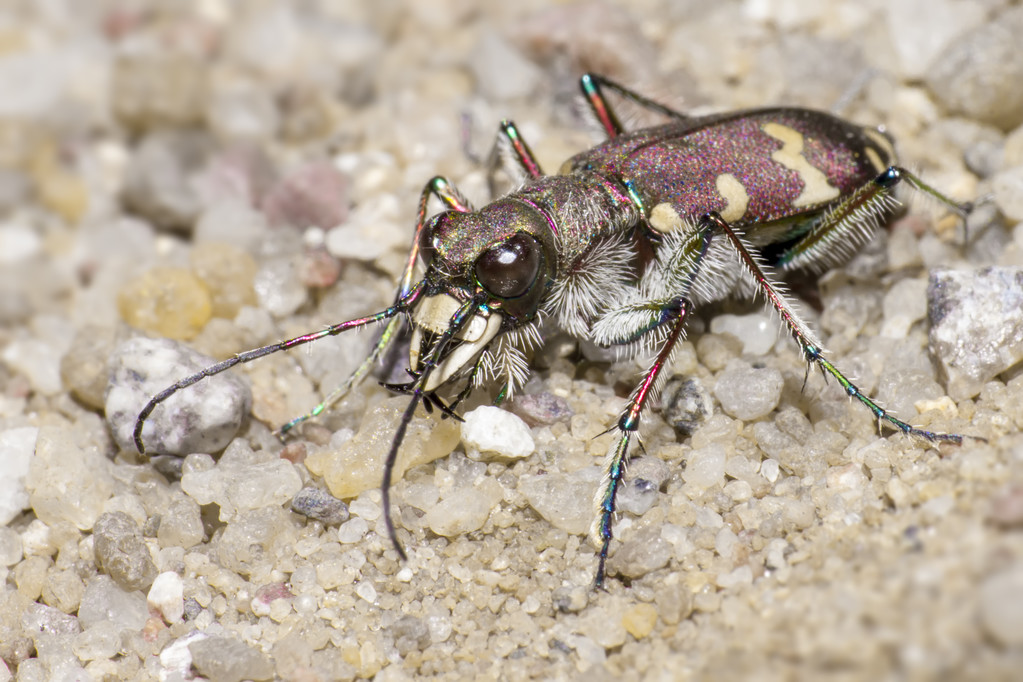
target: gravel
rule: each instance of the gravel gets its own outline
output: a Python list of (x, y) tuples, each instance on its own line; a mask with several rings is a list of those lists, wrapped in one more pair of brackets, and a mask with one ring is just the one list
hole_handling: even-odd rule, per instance
[[(841, 670), (850, 679), (1011, 679), (1023, 654), (1020, 634), (1023, 383), (1015, 340), (1023, 241), (1019, 7), (947, 0), (789, 2), (501, 3), (175, 2), (14, 2), (0, 9), (0, 482), (0, 680), (91, 679), (527, 679), (822, 678)], [(791, 287), (834, 363), (913, 425), (968, 435), (961, 446), (937, 446), (885, 432), (834, 383), (806, 371), (796, 349), (761, 304), (738, 301), (698, 310), (669, 369), (670, 390), (644, 421), (622, 492), (605, 591), (591, 591), (597, 553), (587, 538), (613, 426), (647, 360), (622, 360), (554, 335), (535, 353), (533, 378), (498, 412), (478, 392), (456, 410), (469, 424), (418, 410), (397, 457), (391, 503), (405, 562), (390, 544), (379, 487), (384, 460), (407, 400), (368, 380), (282, 444), (272, 430), (310, 410), (355, 368), (374, 342), (374, 332), (348, 334), (289, 354), (274, 354), (183, 390), (153, 413), (143, 436), (158, 460), (139, 459), (130, 437), (136, 412), (150, 395), (211, 361), (388, 307), (407, 255), (418, 198), (428, 178), (444, 173), (478, 205), (487, 202), (485, 171), (471, 157), (487, 155), (499, 120), (512, 117), (547, 170), (597, 141), (571, 101), (580, 71), (598, 71), (683, 110), (795, 104), (827, 109), (841, 100), (845, 118), (891, 131), (905, 165), (956, 198), (993, 197), (971, 217), (967, 247), (958, 221), (916, 201), (846, 265)]]

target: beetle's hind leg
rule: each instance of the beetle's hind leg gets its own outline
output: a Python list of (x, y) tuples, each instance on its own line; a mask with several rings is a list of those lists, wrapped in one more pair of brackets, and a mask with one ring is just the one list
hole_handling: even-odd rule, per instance
[(624, 128), (603, 92), (603, 87), (644, 108), (678, 120), (689, 120), (688, 116), (642, 95), (598, 74), (586, 73), (580, 79), (580, 87), (585, 98), (593, 113), (607, 134), (609, 138), (614, 138), (624, 132)]
[[(448, 209), (460, 212), (468, 212), (473, 210), (471, 205), (454, 184), (441, 176), (436, 176), (425, 185), (419, 200), (416, 225), (409, 254), (399, 284), (396, 301), (400, 301), (407, 296), (413, 284), (415, 269), (426, 219), (428, 204), (431, 197), (437, 197)], [(377, 364), (384, 358), (397, 336), (404, 319), (398, 315), (389, 320), (380, 338), (365, 359), (353, 373), (309, 412), (290, 420), (277, 431), (277, 436), (281, 438), (300, 424), (318, 416), (335, 404), (365, 379)]]
[(870, 238), (880, 221), (897, 203), (893, 193), (896, 186), (904, 181), (917, 190), (935, 199), (965, 220), (973, 206), (969, 203), (958, 203), (924, 182), (916, 175), (899, 166), (890, 166), (876, 177), (859, 188), (824, 214), (792, 245), (771, 261), (773, 265), (786, 269), (806, 267), (820, 272), (849, 257)]
[(717, 226), (718, 231), (726, 238), (739, 258), (743, 267), (752, 278), (757, 289), (763, 294), (777, 312), (799, 346), (807, 362), (816, 364), (823, 373), (836, 379), (850, 398), (854, 398), (871, 410), (879, 424), (885, 423), (903, 433), (923, 438), (931, 442), (962, 443), (962, 436), (928, 431), (914, 427), (896, 417), (881, 407), (847, 378), (825, 357), (822, 345), (796, 313), (779, 286), (773, 282), (758, 253), (749, 245), (716, 213), (707, 215)]

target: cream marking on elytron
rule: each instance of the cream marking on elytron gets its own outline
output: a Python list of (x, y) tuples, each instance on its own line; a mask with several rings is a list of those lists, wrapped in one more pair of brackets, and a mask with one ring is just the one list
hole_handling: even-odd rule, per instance
[(875, 150), (869, 147), (865, 147), (865, 153), (872, 166), (880, 172), (882, 172), (886, 167), (880, 157)]
[(771, 158), (785, 167), (798, 173), (804, 184), (803, 192), (791, 202), (793, 207), (800, 208), (822, 204), (838, 198), (841, 191), (830, 184), (824, 173), (810, 164), (802, 154), (804, 143), (803, 135), (792, 128), (778, 123), (770, 122), (762, 126), (762, 130), (768, 135), (782, 142), (783, 146), (771, 154)]
[(724, 173), (716, 177), (716, 188), (726, 202), (725, 208), (719, 212), (721, 216), (726, 222), (735, 222), (741, 219), (745, 214), (750, 200), (749, 196), (741, 182), (730, 173)]
[(896, 158), (896, 153), (892, 142), (883, 133), (876, 129), (872, 128), (864, 128), (864, 132), (865, 136), (875, 143), (882, 151), (887, 161), (881, 159), (876, 151), (867, 147), (866, 150), (868, 158), (875, 167), (880, 172), (886, 169), (891, 160)]
[(655, 206), (650, 213), (648, 220), (648, 224), (657, 231), (664, 234), (669, 234), (680, 227), (682, 222), (679, 216), (671, 205), (667, 203), (662, 203)]

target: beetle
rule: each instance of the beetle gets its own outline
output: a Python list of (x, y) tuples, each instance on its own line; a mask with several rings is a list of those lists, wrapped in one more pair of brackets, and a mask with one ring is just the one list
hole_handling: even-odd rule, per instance
[[(634, 352), (649, 351), (654, 357), (611, 430), (615, 434), (604, 463), (604, 478), (596, 493), (592, 538), (599, 551), (594, 583), (599, 588), (604, 582), (618, 494), (625, 475), (629, 448), (695, 306), (751, 291), (764, 297), (797, 344), (809, 368), (815, 365), (873, 413), (878, 423), (931, 442), (961, 443), (962, 436), (917, 429), (888, 412), (863, 392), (831, 362), (818, 338), (798, 315), (778, 276), (797, 269), (822, 270), (847, 258), (863, 245), (896, 203), (892, 190), (902, 182), (935, 198), (965, 219), (972, 205), (956, 203), (897, 164), (894, 146), (883, 130), (859, 126), (818, 110), (782, 107), (693, 116), (672, 109), (601, 76), (587, 73), (580, 79), (582, 94), (608, 139), (568, 160), (557, 175), (546, 175), (512, 121), (501, 122), (498, 141), (512, 170), (524, 178), (520, 187), (478, 210), (443, 176), (432, 177), (420, 194), (415, 232), (393, 304), (381, 312), (237, 355), (182, 380), (154, 396), (138, 414), (133, 439), (143, 454), (142, 426), (155, 407), (176, 391), (243, 362), (377, 322), (386, 322), (382, 337), (349, 380), (310, 413), (283, 425), (281, 435), (323, 410), (369, 373), (390, 347), (407, 319), (411, 330), (407, 383), (387, 386), (411, 396), (391, 443), (382, 477), (383, 506), (389, 538), (402, 559), (406, 557), (391, 516), (390, 485), (397, 452), (418, 404), (450, 414), (475, 386), (491, 377), (503, 385), (498, 396), (510, 395), (529, 374), (525, 351), (541, 342), (543, 325), (548, 320), (577, 338)], [(663, 124), (626, 132), (605, 94), (610, 92), (665, 117)], [(447, 209), (427, 219), (428, 203), (438, 198)], [(419, 261), (426, 273), (416, 278)]]

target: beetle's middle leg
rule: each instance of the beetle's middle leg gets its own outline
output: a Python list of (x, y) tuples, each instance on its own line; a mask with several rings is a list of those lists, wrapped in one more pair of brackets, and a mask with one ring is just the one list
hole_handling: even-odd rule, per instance
[(638, 429), (641, 416), (650, 398), (655, 392), (664, 367), (668, 364), (678, 341), (684, 338), (684, 325), (693, 305), (688, 297), (705, 262), (717, 224), (705, 219), (696, 229), (676, 232), (662, 247), (655, 267), (662, 271), (664, 277), (656, 277), (658, 284), (637, 290), (639, 300), (620, 302), (605, 312), (593, 327), (593, 338), (602, 346), (631, 344), (668, 330), (660, 343), (658, 354), (631, 397), (614, 428), (618, 435), (608, 451), (603, 482), (594, 499), (596, 511), (591, 537), (600, 548), (598, 568), (594, 583), (595, 588), (602, 588), (610, 544), (613, 537), (613, 522), (617, 506), (616, 498), (624, 478), (630, 441)]
[(633, 393), (614, 430), (620, 434), (609, 450), (605, 466), (605, 475), (594, 501), (599, 510), (590, 533), (600, 547), (598, 567), (594, 582), (595, 589), (602, 587), (605, 577), (607, 559), (611, 540), (613, 536), (613, 521), (617, 507), (616, 498), (624, 478), (630, 441), (638, 429), (641, 415), (656, 386), (662, 371), (669, 362), (678, 341), (684, 336), (683, 331), (686, 319), (691, 309), (691, 303), (685, 299), (678, 299), (671, 308), (662, 311), (666, 319), (671, 319), (671, 326), (656, 358), (644, 376), (643, 380)]
[[(403, 270), (396, 295), (396, 302), (406, 298), (413, 285), (416, 265), (430, 197), (437, 197), (448, 209), (460, 212), (468, 212), (473, 210), (472, 206), (455, 185), (442, 176), (435, 176), (425, 185), (419, 200), (416, 226), (409, 255)], [(293, 419), (282, 426), (277, 433), (278, 437), (283, 437), (291, 430), (300, 424), (319, 415), (336, 403), (365, 378), (385, 355), (397, 336), (403, 322), (402, 316), (395, 316), (389, 320), (380, 338), (366, 358), (352, 374), (309, 412)]]
[(786, 270), (805, 267), (820, 271), (846, 259), (868, 240), (878, 226), (879, 220), (898, 203), (893, 194), (894, 188), (903, 180), (915, 189), (934, 198), (965, 220), (972, 208), (971, 203), (958, 203), (922, 181), (918, 176), (898, 166), (890, 166), (875, 178), (863, 185), (817, 220), (806, 233), (774, 260), (773, 264)]
[(917, 428), (899, 419), (881, 407), (848, 379), (825, 357), (823, 346), (798, 316), (791, 305), (767, 272), (757, 252), (749, 245), (715, 212), (704, 217), (715, 223), (720, 234), (726, 238), (739, 258), (743, 267), (752, 278), (758, 290), (762, 292), (777, 312), (799, 346), (807, 362), (816, 364), (822, 372), (835, 378), (850, 397), (856, 399), (870, 409), (879, 423), (886, 422), (892, 427), (906, 434), (921, 437), (931, 442), (962, 443), (962, 435), (938, 433)]

